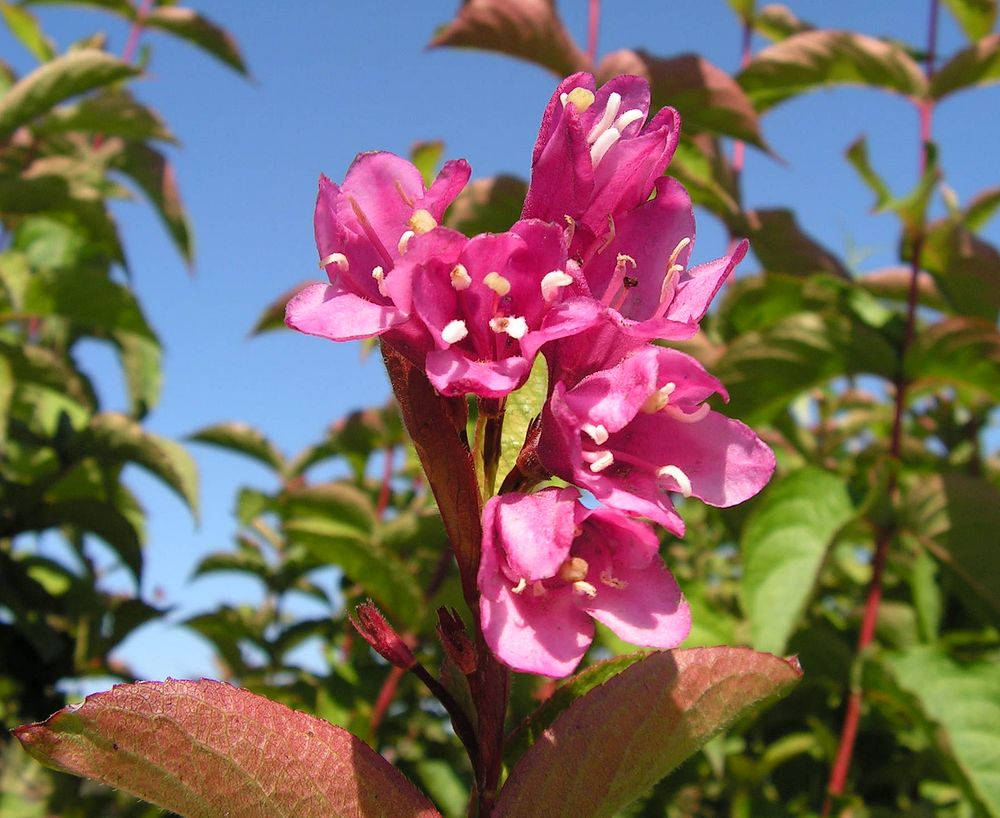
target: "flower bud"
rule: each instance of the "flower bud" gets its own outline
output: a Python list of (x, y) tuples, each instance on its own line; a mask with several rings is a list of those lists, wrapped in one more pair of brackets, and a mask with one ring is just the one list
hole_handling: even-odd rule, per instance
[(375, 651), (393, 665), (405, 670), (413, 668), (417, 663), (412, 651), (402, 638), (392, 627), (371, 600), (357, 606), (354, 616), (349, 617), (352, 624), (358, 632)]

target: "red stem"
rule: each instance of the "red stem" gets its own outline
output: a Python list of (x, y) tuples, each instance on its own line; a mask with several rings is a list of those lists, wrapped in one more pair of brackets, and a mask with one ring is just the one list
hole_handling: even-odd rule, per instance
[(130, 30), (128, 36), (122, 55), (122, 61), (130, 64), (135, 55), (140, 37), (144, 27), (145, 20), (152, 8), (154, 0), (142, 0)]
[(600, 0), (589, 0), (588, 29), (588, 56), (592, 65), (595, 63), (596, 59), (600, 17)]
[[(889, 454), (891, 459), (900, 461), (902, 449), (902, 431), (908, 385), (905, 373), (905, 357), (914, 337), (918, 302), (918, 285), (923, 243), (923, 228), (921, 224), (913, 238), (905, 333), (899, 361), (899, 372), (896, 378), (893, 421)], [(858, 732), (863, 694), (861, 688), (853, 688), (848, 698), (839, 746), (832, 767), (822, 811), (823, 818), (829, 815), (832, 808), (832, 799), (844, 792)], [(885, 530), (878, 535), (872, 567), (872, 575), (857, 643), (857, 655), (861, 654), (874, 640), (883, 588), (883, 575), (893, 531)], [(931, 100), (918, 100), (920, 150), (920, 177), (926, 171), (929, 159), (933, 105)], [(931, 0), (925, 75), (929, 84), (933, 77), (937, 34), (938, 0)], [(886, 491), (891, 496), (895, 495), (899, 485), (895, 468), (889, 475)]]
[(387, 509), (391, 494), (391, 483), (394, 473), (394, 454), (395, 450), (394, 446), (390, 445), (385, 448), (385, 459), (383, 469), (383, 476), (377, 501), (376, 512), (376, 516), (378, 520), (382, 520)]
[(370, 733), (373, 740), (387, 711), (395, 697), (399, 683), (407, 671), (398, 667), (392, 667), (378, 695), (372, 711), (370, 722)]

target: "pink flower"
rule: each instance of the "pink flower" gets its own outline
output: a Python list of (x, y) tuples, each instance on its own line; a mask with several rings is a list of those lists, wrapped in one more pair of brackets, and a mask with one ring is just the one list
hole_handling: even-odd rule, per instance
[(420, 319), (432, 338), (435, 348), (426, 354), (425, 367), (429, 379), (440, 393), (451, 396), (473, 393), (482, 397), (502, 397), (523, 384), (541, 344), (585, 329), (595, 322), (601, 310), (588, 298), (566, 298), (579, 268), (568, 260), (562, 228), (535, 220), (518, 221), (507, 233), (483, 234), (470, 239), (443, 227), (411, 240), (407, 255), (386, 287), (396, 304)]
[(576, 490), (547, 488), (533, 495), (507, 494), (491, 498), (483, 512), (483, 545), (478, 580), (482, 629), (487, 643), (500, 660), (516, 670), (558, 677), (571, 673), (593, 640), (595, 620), (604, 624), (625, 641), (653, 648), (674, 648), (686, 638), (690, 628), (690, 613), (676, 582), (660, 560), (658, 538), (649, 527), (609, 509), (588, 509), (578, 502)]
[(673, 108), (663, 108), (645, 125), (651, 99), (647, 80), (633, 76), (617, 76), (597, 90), (593, 76), (579, 73), (569, 77), (560, 84), (546, 108), (533, 153), (531, 181), (522, 214), (522, 218), (539, 218), (561, 224), (569, 217), (576, 232), (593, 236), (602, 235), (619, 215), (637, 207), (647, 199), (656, 179), (663, 174), (677, 145), (680, 121)]
[(727, 399), (726, 389), (695, 360), (681, 351), (646, 345), (629, 352), (627, 343), (615, 347), (602, 341), (602, 337), (615, 337), (604, 328), (561, 341), (549, 352), (552, 392), (543, 410), (538, 455), (542, 464), (556, 475), (592, 492), (599, 501), (619, 510), (648, 517), (680, 536), (685, 527), (671, 500), (670, 493), (696, 497), (720, 508), (737, 504), (756, 494), (768, 481), (775, 467), (774, 455), (749, 427), (711, 410), (705, 400), (715, 392)]
[(594, 238), (590, 246), (582, 249), (583, 275), (591, 295), (624, 318), (623, 330), (647, 340), (654, 338), (682, 340), (693, 336), (711, 301), (748, 249), (747, 241), (739, 242), (730, 255), (689, 269), (688, 265), (695, 238), (695, 223), (690, 198), (682, 185), (668, 177), (661, 177), (654, 183), (655, 196), (636, 208), (620, 215), (606, 236)]
[(431, 231), (440, 222), (445, 210), (465, 185), (471, 172), (465, 160), (447, 162), (430, 188), (425, 188), (420, 172), (409, 162), (387, 152), (360, 153), (351, 166), (341, 187), (321, 176), (314, 218), (315, 235), (321, 266), (326, 272), (330, 283), (311, 285), (297, 294), (286, 307), (286, 324), (302, 332), (336, 340), (350, 340), (390, 333), (387, 339), (409, 352), (409, 346), (424, 347), (430, 345), (420, 327), (408, 325), (409, 315), (388, 295), (387, 284), (413, 236)]

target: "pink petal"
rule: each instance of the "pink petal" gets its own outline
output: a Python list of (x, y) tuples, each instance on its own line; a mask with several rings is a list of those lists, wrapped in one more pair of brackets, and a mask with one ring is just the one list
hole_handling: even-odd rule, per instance
[(741, 240), (736, 246), (731, 254), (695, 267), (682, 275), (677, 285), (673, 300), (664, 317), (677, 321), (697, 323), (703, 318), (716, 294), (741, 260), (745, 257), (749, 247), (747, 240)]
[(541, 580), (556, 576), (562, 563), (569, 555), (575, 529), (574, 514), (578, 493), (575, 489), (556, 489), (552, 488), (529, 495), (516, 493), (498, 496), (487, 502), (483, 515), (484, 532), (489, 525), (491, 535), (505, 553), (510, 577), (515, 582), (522, 578), (528, 581)]
[(497, 361), (472, 361), (459, 350), (450, 348), (429, 353), (426, 358), (426, 373), (431, 383), (442, 395), (459, 396), (472, 393), (482, 397), (503, 397), (523, 385), (530, 371), (530, 362), (522, 357), (512, 357)]
[(647, 399), (656, 390), (657, 360), (656, 348), (648, 347), (628, 357), (617, 366), (588, 375), (566, 393), (566, 403), (580, 421), (603, 425), (610, 434), (619, 431), (633, 419)]
[(394, 307), (373, 303), (351, 293), (342, 291), (331, 285), (317, 284), (305, 288), (290, 300), (286, 308), (285, 322), (289, 327), (305, 333), (339, 341), (353, 340), (377, 336), (408, 319)]
[(426, 209), (439, 224), (447, 208), (463, 189), (471, 176), (471, 167), (464, 159), (447, 161), (424, 195), (413, 203), (415, 208)]
[(535, 597), (528, 588), (522, 594), (513, 594), (507, 586), (501, 586), (495, 599), (484, 593), (480, 599), (480, 615), (483, 632), (487, 645), (502, 662), (515, 670), (558, 678), (569, 675), (575, 668), (593, 640), (594, 627), (591, 618), (577, 607), (569, 588), (548, 591), (542, 596)]

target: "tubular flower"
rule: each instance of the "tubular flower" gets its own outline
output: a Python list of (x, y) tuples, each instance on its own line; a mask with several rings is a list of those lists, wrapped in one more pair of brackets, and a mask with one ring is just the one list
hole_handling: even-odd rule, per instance
[[(737, 504), (756, 494), (768, 482), (776, 464), (772, 452), (749, 427), (711, 410), (705, 399), (716, 393), (728, 398), (725, 388), (694, 359), (680, 351), (646, 345), (605, 369), (599, 351), (589, 357), (596, 364), (584, 366), (594, 342), (586, 333), (561, 342), (550, 358), (554, 386), (543, 411), (537, 456), (549, 471), (592, 492), (599, 501), (619, 510), (648, 517), (680, 537), (685, 527), (671, 500), (671, 494), (696, 497), (711, 505), (725, 507)], [(569, 370), (561, 364), (563, 348), (568, 348)]]
[(660, 177), (654, 185), (655, 196), (617, 219), (612, 230), (590, 250), (584, 252), (583, 276), (591, 295), (623, 318), (622, 330), (647, 340), (653, 338), (684, 340), (696, 333), (711, 301), (749, 248), (745, 241), (738, 242), (730, 255), (689, 269), (688, 264), (694, 246), (695, 224), (690, 198), (682, 185), (668, 177)]
[(443, 227), (413, 239), (395, 280), (388, 283), (388, 291), (398, 304), (421, 320), (436, 347), (425, 355), (427, 377), (440, 393), (451, 396), (473, 393), (482, 397), (502, 397), (523, 384), (541, 344), (587, 329), (599, 316), (599, 309), (591, 299), (567, 297), (578, 271), (576, 265), (568, 261), (563, 231), (559, 226), (532, 220), (518, 222), (503, 234), (483, 234), (470, 239)]
[(561, 678), (573, 671), (594, 638), (594, 620), (603, 623), (624, 640), (637, 645), (658, 648), (674, 648), (686, 638), (690, 628), (690, 614), (677, 583), (659, 559), (659, 540), (651, 528), (608, 508), (588, 509), (579, 503), (576, 490), (548, 488), (532, 495), (508, 494), (491, 498), (483, 512), (483, 547), (478, 579), (482, 628), (487, 644), (500, 660), (516, 670)]
[(388, 152), (373, 152), (358, 155), (340, 187), (322, 175), (313, 219), (320, 266), (325, 270), (330, 283), (307, 286), (290, 301), (286, 309), (286, 324), (299, 331), (335, 340), (351, 340), (389, 333), (386, 340), (395, 341), (405, 351), (430, 345), (419, 327), (409, 325), (409, 315), (389, 295), (387, 285), (413, 237), (431, 231), (440, 221), (447, 207), (463, 188), (472, 172), (464, 160), (448, 162), (429, 189), (425, 188), (420, 172), (409, 162)]
[(651, 92), (647, 80), (633, 76), (617, 76), (597, 90), (593, 76), (578, 72), (559, 84), (545, 111), (533, 153), (531, 180), (522, 214), (522, 218), (538, 218), (563, 224), (569, 219), (579, 237), (604, 235), (610, 222), (647, 200), (656, 179), (664, 173), (678, 142), (680, 120), (673, 108), (662, 108), (647, 125)]

